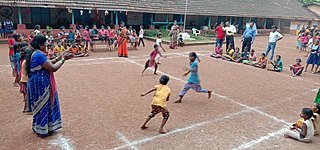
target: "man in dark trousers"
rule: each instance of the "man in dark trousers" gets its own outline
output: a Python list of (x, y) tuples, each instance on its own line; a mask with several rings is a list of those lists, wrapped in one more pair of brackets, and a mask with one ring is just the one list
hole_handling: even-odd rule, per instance
[(254, 27), (254, 23), (252, 21), (250, 24), (250, 27), (245, 30), (242, 36), (242, 38), (241, 42), (243, 42), (242, 45), (242, 52), (243, 52), (245, 47), (249, 48), (248, 49), (249, 52), (251, 49), (251, 43), (252, 45), (254, 41), (256, 36), (257, 31), (256, 30)]

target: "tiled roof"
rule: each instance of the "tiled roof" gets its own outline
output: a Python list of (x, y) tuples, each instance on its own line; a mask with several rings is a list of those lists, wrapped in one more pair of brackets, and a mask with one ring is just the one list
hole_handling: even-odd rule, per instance
[[(255, 17), (277, 18), (290, 19), (299, 19), (306, 20), (319, 19), (318, 17), (309, 11), (297, 0), (188, 0), (188, 9), (187, 14), (192, 15), (224, 16), (232, 16)], [(180, 14), (184, 14), (186, 0), (14, 0), (4, 0), (0, 0), (0, 3), (7, 5), (26, 7), (55, 7), (62, 8), (91, 9), (111, 10), (128, 11), (140, 12), (159, 13)]]

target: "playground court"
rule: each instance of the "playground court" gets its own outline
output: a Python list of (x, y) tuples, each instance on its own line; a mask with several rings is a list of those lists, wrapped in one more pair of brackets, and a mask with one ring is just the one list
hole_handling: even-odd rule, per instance
[[(85, 58), (76, 58), (67, 62), (59, 71), (55, 73), (58, 88), (63, 124), (63, 128), (51, 137), (41, 138), (31, 131), (32, 116), (23, 114), (22, 110), (24, 104), (19, 89), (12, 85), (13, 79), (9, 66), (7, 45), (0, 45), (0, 108), (1, 112), (0, 125), (0, 149), (4, 150), (8, 149), (86, 149), (90, 150), (105, 149), (132, 149), (136, 150), (165, 149), (279, 149), (298, 149), (319, 150), (320, 136), (316, 136), (313, 142), (308, 144), (284, 138), (282, 133), (287, 126), (299, 119), (299, 113), (303, 107), (311, 107), (313, 101), (320, 84), (320, 74), (303, 73), (301, 77), (291, 78), (288, 66), (294, 63), (297, 57), (302, 58), (304, 66), (306, 57), (295, 48), (296, 41), (294, 36), (286, 35), (283, 40), (278, 43), (276, 53), (282, 55), (285, 69), (282, 73), (269, 72), (265, 70), (212, 58), (208, 54), (214, 49), (214, 45), (192, 46), (170, 50), (165, 44), (167, 59), (162, 58), (158, 74), (168, 74), (171, 78), (168, 84), (172, 91), (172, 96), (167, 105), (171, 115), (165, 127), (167, 134), (159, 135), (158, 130), (162, 118), (160, 114), (150, 121), (148, 129), (143, 131), (139, 128), (151, 110), (150, 105), (152, 98), (152, 94), (140, 98), (140, 94), (147, 91), (157, 84), (160, 76), (154, 76), (152, 70), (147, 70), (144, 76), (140, 76), (144, 65), (153, 47), (153, 42), (147, 41), (147, 47), (141, 47), (137, 50), (130, 50), (128, 59), (116, 57), (116, 52), (107, 52), (100, 50)], [(190, 90), (183, 100), (181, 104), (173, 104), (188, 77), (182, 77), (185, 68), (189, 63), (188, 55), (189, 51), (196, 51), (200, 56), (199, 73), (202, 86), (213, 91), (212, 99), (207, 99), (207, 94), (199, 94)], [(267, 37), (257, 37), (253, 47), (256, 51), (258, 56), (265, 51), (267, 44)], [(240, 39), (236, 37), (236, 46), (240, 46)]]

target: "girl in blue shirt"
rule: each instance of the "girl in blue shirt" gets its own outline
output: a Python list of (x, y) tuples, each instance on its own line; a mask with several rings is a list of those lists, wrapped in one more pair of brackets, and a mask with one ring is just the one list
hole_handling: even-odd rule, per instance
[(189, 53), (190, 65), (190, 69), (183, 75), (186, 76), (189, 74), (190, 74), (186, 84), (184, 86), (183, 90), (179, 93), (179, 97), (181, 97), (174, 103), (181, 103), (183, 97), (187, 92), (190, 88), (196, 91), (196, 92), (207, 93), (208, 93), (208, 98), (212, 97), (211, 96), (212, 91), (210, 91), (206, 89), (201, 87), (198, 72), (198, 58), (195, 52), (191, 52)]

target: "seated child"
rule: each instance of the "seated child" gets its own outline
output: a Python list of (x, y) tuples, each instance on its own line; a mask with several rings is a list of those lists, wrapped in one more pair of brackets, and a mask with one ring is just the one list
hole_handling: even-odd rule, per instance
[(314, 118), (311, 120), (313, 120), (314, 128), (314, 135), (319, 135), (320, 133), (320, 103), (314, 103), (314, 105), (312, 107), (314, 115)]
[(311, 142), (314, 136), (314, 127), (311, 118), (313, 117), (313, 113), (311, 109), (309, 108), (303, 108), (301, 112), (300, 117), (304, 119), (303, 124), (301, 129), (296, 126), (293, 126), (285, 132), (284, 136), (288, 138), (292, 138), (302, 142), (307, 142), (305, 143)]
[(217, 58), (221, 58), (222, 56), (222, 49), (220, 45), (219, 43), (215, 49), (215, 53), (214, 51), (211, 55), (211, 57)]
[(146, 93), (141, 94), (141, 96), (144, 96), (150, 93), (155, 91), (151, 105), (152, 109), (151, 113), (149, 115), (146, 120), (141, 127), (142, 130), (149, 128), (145, 125), (151, 120), (151, 118), (155, 117), (158, 113), (162, 113), (163, 117), (163, 118), (159, 131), (160, 134), (162, 134), (166, 133), (164, 129), (163, 128), (167, 121), (170, 115), (170, 114), (167, 108), (167, 100), (168, 102), (171, 94), (171, 91), (167, 84), (169, 81), (169, 77), (165, 75), (162, 75), (159, 82), (161, 83), (157, 85), (151, 90)]
[(241, 63), (245, 60), (248, 60), (249, 58), (249, 54), (248, 49), (249, 48), (245, 47), (243, 52), (241, 53), (241, 57), (234, 62)]
[(80, 52), (84, 54), (84, 58), (85, 57), (90, 55), (90, 52), (88, 51), (86, 46), (84, 42), (81, 42), (79, 46), (78, 44), (79, 50)]
[(178, 39), (178, 45), (179, 47), (183, 47), (185, 43), (183, 38), (181, 34), (180, 35)]
[(222, 55), (222, 59), (225, 60), (231, 61), (233, 55), (235, 51), (234, 50), (232, 45), (228, 45), (230, 46), (228, 47), (226, 55)]
[(281, 72), (283, 69), (283, 63), (281, 59), (281, 57), (282, 56), (278, 55), (276, 56), (276, 60), (273, 60), (275, 61), (270, 63), (273, 65), (273, 69), (268, 69), (268, 71), (270, 71)]
[(61, 54), (64, 50), (65, 52), (65, 50), (64, 46), (63, 46), (61, 41), (58, 41), (57, 44), (57, 46), (55, 46), (54, 51), (56, 54), (60, 55), (60, 52)]
[(258, 63), (256, 63), (252, 64), (256, 67), (263, 69), (266, 68), (268, 62), (268, 58), (266, 57), (265, 53), (262, 53), (261, 55)]
[(238, 46), (235, 50), (235, 52), (234, 52), (232, 57), (231, 60), (232, 61), (234, 62), (240, 59), (241, 55), (240, 49)]
[(244, 64), (249, 65), (253, 65), (255, 62), (257, 57), (254, 50), (252, 49), (249, 55), (249, 59), (248, 60), (244, 60), (243, 63)]
[(291, 65), (290, 67), (290, 71), (292, 71), (292, 75), (293, 77), (300, 76), (302, 73), (304, 68), (302, 64), (301, 63), (301, 59), (299, 58), (296, 59), (296, 64)]
[(72, 55), (73, 54), (74, 57), (84, 57), (85, 55), (85, 54), (81, 52), (78, 46), (74, 43), (70, 46), (69, 51)]
[(55, 59), (58, 55), (55, 53), (54, 47), (53, 49), (53, 44), (48, 44), (48, 45), (47, 49), (48, 47), (47, 52), (48, 53), (47, 58), (51, 60), (51, 59)]

